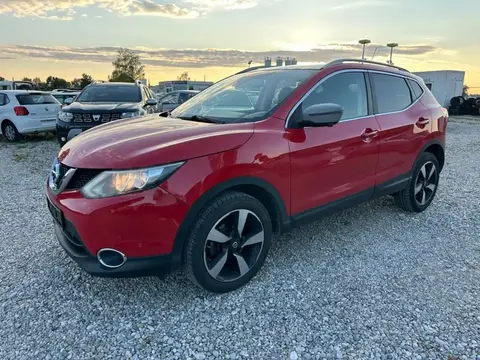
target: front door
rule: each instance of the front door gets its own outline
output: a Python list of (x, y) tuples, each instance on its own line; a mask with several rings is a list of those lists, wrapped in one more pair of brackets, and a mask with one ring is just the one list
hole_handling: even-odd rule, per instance
[(372, 197), (375, 183), (376, 168), (379, 154), (377, 138), (379, 127), (368, 101), (366, 81), (366, 73), (359, 71), (349, 71), (335, 74), (318, 83), (312, 92), (307, 96), (293, 113), (292, 118), (299, 116), (309, 106), (322, 103), (335, 103), (343, 106), (344, 110), (341, 122), (331, 127), (309, 127), (298, 129), (287, 129), (287, 136), (289, 140), (291, 155), (291, 212), (294, 216), (313, 209), (341, 200), (356, 199), (366, 200)]

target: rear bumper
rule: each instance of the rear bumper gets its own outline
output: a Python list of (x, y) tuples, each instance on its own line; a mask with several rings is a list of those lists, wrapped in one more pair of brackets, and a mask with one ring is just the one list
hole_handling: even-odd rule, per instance
[(58, 224), (54, 222), (55, 233), (60, 244), (66, 253), (85, 271), (93, 276), (102, 277), (113, 277), (118, 278), (131, 277), (154, 276), (163, 275), (171, 272), (172, 268), (170, 255), (164, 255), (148, 257), (134, 258), (128, 258), (124, 265), (116, 269), (110, 269), (101, 265), (97, 258), (86, 252), (81, 251), (78, 246), (75, 245), (75, 241), (65, 232), (61, 228)]

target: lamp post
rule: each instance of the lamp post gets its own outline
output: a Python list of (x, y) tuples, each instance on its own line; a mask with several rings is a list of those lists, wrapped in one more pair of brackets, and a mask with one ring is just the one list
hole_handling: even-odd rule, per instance
[(393, 49), (399, 45), (396, 43), (390, 43), (386, 45), (389, 47), (390, 47), (390, 60), (387, 62), (391, 65), (393, 65), (392, 57), (393, 53)]
[(368, 39), (361, 39), (363, 40), (359, 40), (359, 44), (362, 44), (362, 60), (366, 60), (365, 57), (365, 49), (367, 44), (371, 43), (372, 42)]

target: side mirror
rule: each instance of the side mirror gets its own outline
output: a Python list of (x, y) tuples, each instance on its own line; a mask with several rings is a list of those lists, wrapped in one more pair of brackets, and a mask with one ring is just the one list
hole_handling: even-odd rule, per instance
[(158, 104), (158, 101), (156, 99), (150, 98), (151, 99), (147, 99), (146, 104), (148, 106), (154, 106)]
[(336, 124), (340, 121), (343, 114), (343, 108), (341, 105), (330, 103), (324, 104), (318, 104), (310, 106), (304, 110), (303, 115), (303, 119), (301, 120), (299, 125), (303, 127), (312, 126), (310, 127), (332, 126)]
[(68, 106), (69, 105), (73, 103), (74, 99), (71, 97), (72, 98), (67, 98), (64, 100), (64, 104)]

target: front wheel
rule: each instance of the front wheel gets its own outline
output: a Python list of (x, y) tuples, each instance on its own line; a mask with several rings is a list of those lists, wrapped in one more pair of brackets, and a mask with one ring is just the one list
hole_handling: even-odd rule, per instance
[(395, 194), (394, 197), (396, 204), (405, 211), (418, 213), (424, 211), (430, 205), (434, 198), (438, 187), (440, 174), (440, 167), (437, 159), (432, 153), (423, 153), (417, 161), (412, 173), (411, 179), (407, 188), (400, 192)]
[(189, 278), (197, 285), (210, 292), (223, 293), (238, 289), (252, 279), (263, 265), (270, 247), (272, 234), (272, 223), (268, 212), (261, 202), (255, 198), (241, 192), (229, 192), (219, 197), (209, 204), (196, 221), (188, 239), (185, 250), (184, 265)]

